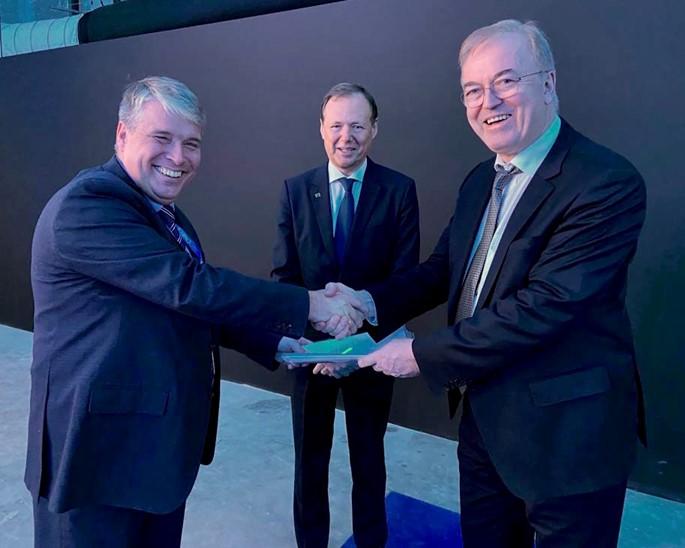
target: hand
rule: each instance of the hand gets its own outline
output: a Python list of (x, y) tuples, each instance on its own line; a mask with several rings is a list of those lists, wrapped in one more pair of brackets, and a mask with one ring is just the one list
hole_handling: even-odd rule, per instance
[(324, 289), (324, 295), (328, 297), (332, 297), (336, 295), (345, 295), (358, 298), (358, 294), (359, 292), (340, 282), (328, 282)]
[[(335, 297), (337, 296), (345, 298), (352, 302), (359, 302), (359, 309), (363, 315), (363, 319), (368, 319), (370, 311), (361, 291), (357, 291), (339, 282), (328, 282), (323, 291), (324, 296), (329, 297)], [(334, 318), (328, 322), (322, 321), (316, 322), (312, 322), (314, 328), (330, 334), (339, 327), (338, 318)], [(357, 330), (355, 329), (349, 334), (352, 334)], [(361, 326), (360, 324), (357, 328)]]
[(361, 301), (353, 294), (338, 292), (333, 295), (326, 295), (324, 290), (309, 291), (310, 301), (309, 318), (315, 328), (339, 339), (355, 333), (362, 324), (366, 315), (366, 311)]
[(389, 342), (376, 351), (359, 359), (358, 363), (361, 368), (372, 366), (375, 371), (381, 372), (387, 375), (399, 378), (407, 378), (419, 375), (420, 371), (412, 350), (412, 339), (396, 339)]
[[(311, 343), (311, 341), (301, 336), (298, 340), (285, 336), (280, 339), (277, 348), (278, 352), (287, 353), (295, 353), (293, 352), (301, 353), (305, 351), (304, 346)], [(287, 357), (282, 357), (283, 363), (285, 363), (288, 369), (292, 369), (307, 366), (311, 363), (296, 363), (288, 362)]]
[(297, 340), (289, 337), (283, 336), (280, 340), (277, 348), (278, 352), (295, 353), (293, 352), (301, 353), (305, 351), (304, 346), (312, 342), (304, 337), (301, 337)]
[(313, 369), (313, 373), (332, 377), (339, 379), (347, 376), (359, 369), (356, 360), (350, 360), (352, 361), (337, 363), (317, 363)]

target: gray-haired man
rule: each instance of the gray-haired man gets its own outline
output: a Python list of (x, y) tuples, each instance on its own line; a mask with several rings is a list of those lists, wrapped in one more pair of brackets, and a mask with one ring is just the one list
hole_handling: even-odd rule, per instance
[(359, 316), (351, 307), (300, 288), (258, 280), (206, 263), (196, 231), (174, 202), (194, 176), (200, 163), (204, 116), (196, 97), (183, 83), (165, 77), (152, 77), (130, 84), (123, 94), (116, 133), (115, 156), (101, 166), (83, 171), (51, 198), (39, 218), (33, 241), (31, 273), (35, 305), (35, 324), (26, 483), (34, 498), (35, 538), (37, 547), (70, 547), (179, 546), (186, 499), (195, 481), (200, 463), (209, 463), (213, 455), (218, 407), (219, 366), (215, 343), (234, 347), (270, 367), (276, 349), (297, 347), (293, 338), (302, 334), (308, 319), (332, 320), (338, 335), (359, 325)]

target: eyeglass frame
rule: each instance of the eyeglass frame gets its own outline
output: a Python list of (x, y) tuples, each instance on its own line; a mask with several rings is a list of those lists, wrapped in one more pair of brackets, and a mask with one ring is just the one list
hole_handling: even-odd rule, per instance
[(495, 96), (500, 99), (505, 99), (513, 96), (519, 92), (518, 86), (523, 79), (532, 76), (540, 74), (553, 72), (553, 70), (547, 69), (525, 74), (516, 78), (508, 78), (514, 81), (515, 85), (512, 89), (512, 93), (504, 95), (498, 94), (495, 90), (493, 84), (497, 81), (507, 76), (501, 76), (492, 81), (489, 86), (481, 86), (482, 94), (478, 103), (471, 105), (467, 105), (464, 90), (460, 94), (460, 99), (463, 105), (467, 108), (475, 108), (482, 105), (485, 97), (485, 90), (489, 88)]

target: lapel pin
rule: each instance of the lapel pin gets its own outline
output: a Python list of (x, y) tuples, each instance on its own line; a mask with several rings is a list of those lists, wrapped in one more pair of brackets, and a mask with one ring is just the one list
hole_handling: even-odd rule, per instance
[(314, 195), (314, 198), (319, 198), (321, 197), (321, 193), (320, 192), (316, 192)]

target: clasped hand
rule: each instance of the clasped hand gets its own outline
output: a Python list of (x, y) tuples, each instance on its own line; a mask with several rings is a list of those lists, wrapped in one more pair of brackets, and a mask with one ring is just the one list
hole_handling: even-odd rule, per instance
[(352, 335), (361, 327), (370, 312), (355, 291), (341, 284), (328, 283), (325, 289), (314, 291), (309, 291), (310, 301), (309, 319), (314, 328), (338, 339)]
[[(354, 334), (368, 316), (370, 312), (359, 292), (340, 283), (328, 283), (324, 290), (310, 291), (310, 320), (315, 329), (336, 337), (341, 338)], [(411, 339), (398, 339), (389, 342), (378, 350), (358, 360), (358, 367), (372, 367), (376, 371), (398, 378), (409, 378), (419, 375), (420, 371), (413, 353)], [(345, 377), (358, 368), (354, 361), (340, 364), (317, 364), (313, 372), (338, 378)]]

